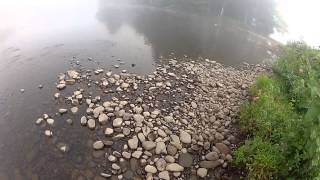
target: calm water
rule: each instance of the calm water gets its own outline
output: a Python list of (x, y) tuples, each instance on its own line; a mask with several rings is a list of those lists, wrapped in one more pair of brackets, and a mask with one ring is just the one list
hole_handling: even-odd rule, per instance
[[(303, 39), (313, 45), (319, 45), (320, 39), (317, 33), (320, 29), (313, 24), (309, 24), (300, 16), (306, 16), (312, 21), (316, 16), (314, 7), (318, 7), (316, 1), (307, 2), (302, 4), (297, 1), (281, 1), (277, 3), (270, 0), (257, 1), (251, 0), (234, 1), (224, 0), (199, 1), (195, 3), (191, 1), (144, 0), (128, 1), (79, 0), (59, 1), (50, 0), (42, 1), (35, 0), (21, 1), (16, 0), (10, 1), (0, 0), (0, 161), (0, 180), (15, 179), (49, 180), (54, 179), (76, 179), (80, 176), (93, 179), (95, 173), (102, 169), (102, 154), (91, 152), (91, 143), (96, 135), (89, 131), (76, 125), (69, 127), (66, 123), (58, 122), (57, 126), (61, 127), (53, 139), (46, 138), (34, 123), (38, 116), (45, 112), (50, 113), (55, 112), (59, 106), (52, 99), (55, 89), (56, 74), (67, 70), (71, 62), (77, 60), (85, 67), (103, 67), (112, 69), (112, 64), (118, 64), (119, 60), (125, 62), (120, 69), (127, 69), (131, 72), (143, 74), (153, 72), (159, 56), (168, 57), (174, 53), (176, 57), (199, 57), (210, 58), (228, 65), (237, 66), (243, 62), (256, 63), (269, 59), (279, 52), (279, 44), (292, 39)], [(70, 152), (62, 153), (56, 148), (60, 143), (67, 143), (70, 147)], [(40, 83), (45, 86), (41, 90), (37, 88)], [(19, 93), (20, 88), (25, 88), (25, 93)], [(305, 12), (301, 10), (308, 8), (312, 10)], [(88, 57), (92, 57), (93, 61), (88, 61)]]

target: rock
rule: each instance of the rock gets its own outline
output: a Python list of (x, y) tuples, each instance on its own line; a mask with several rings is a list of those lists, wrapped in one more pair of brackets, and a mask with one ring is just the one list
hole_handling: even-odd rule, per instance
[(123, 120), (122, 118), (117, 118), (113, 120), (113, 127), (121, 127)]
[(103, 149), (104, 145), (105, 144), (101, 141), (97, 141), (93, 143), (93, 147), (96, 151), (97, 150)]
[(138, 140), (137, 136), (133, 136), (133, 138), (128, 140), (128, 146), (132, 149), (137, 149), (139, 140)]
[(97, 118), (98, 118), (99, 114), (103, 112), (104, 111), (104, 107), (103, 106), (100, 106), (96, 107), (93, 111), (94, 117)]
[(158, 171), (157, 170), (154, 166), (148, 165), (145, 167), (145, 171), (148, 173), (150, 173), (154, 174)]
[(192, 108), (196, 109), (197, 108), (197, 104), (195, 102), (191, 102), (191, 104)]
[(170, 144), (167, 146), (167, 150), (168, 154), (172, 155), (173, 157), (177, 152), (177, 148), (174, 146)]
[(174, 163), (175, 161), (174, 157), (169, 155), (165, 156), (165, 158), (166, 162), (170, 163)]
[[(62, 84), (59, 84), (55, 87), (59, 90), (61, 90), (65, 88), (66, 86), (66, 84), (64, 83), (60, 83)], [(24, 90), (23, 91), (24, 93)]]
[(165, 116), (164, 119), (167, 123), (171, 123), (174, 122), (174, 118), (171, 116)]
[(60, 151), (64, 152), (68, 152), (69, 150), (69, 146), (66, 144), (62, 143), (58, 143), (57, 147), (58, 147)]
[(156, 160), (156, 166), (159, 171), (164, 171), (166, 167), (166, 163), (167, 164), (165, 160), (162, 158), (160, 158), (160, 160), (159, 158), (157, 162)]
[(57, 111), (61, 114), (63, 114), (67, 112), (69, 110), (61, 108)]
[(166, 137), (167, 135), (162, 129), (158, 129), (157, 134), (158, 132), (158, 135), (162, 137)]
[(141, 157), (142, 153), (142, 151), (135, 151), (132, 153), (132, 157), (139, 159)]
[(129, 128), (123, 128), (123, 134), (126, 136), (130, 135), (131, 132)]
[(108, 158), (109, 161), (112, 162), (116, 162), (117, 160), (117, 158), (113, 155), (109, 155)]
[(199, 168), (197, 171), (197, 175), (202, 178), (206, 177), (208, 170), (205, 168)]
[(215, 146), (221, 153), (226, 155), (231, 153), (230, 149), (224, 144), (222, 143), (216, 143)]
[(129, 84), (127, 83), (122, 83), (121, 86), (121, 88), (125, 88), (124, 89), (129, 87)]
[(54, 119), (49, 118), (49, 119), (46, 120), (49, 125), (53, 125), (54, 123)]
[(191, 154), (187, 153), (181, 153), (179, 156), (179, 164), (184, 167), (191, 167), (193, 162), (193, 156)]
[(78, 111), (78, 107), (73, 107), (70, 109), (73, 114), (76, 114)]
[(121, 169), (121, 168), (118, 164), (114, 163), (112, 163), (112, 167), (111, 165), (112, 169), (117, 170)]
[(156, 144), (152, 141), (146, 141), (142, 142), (142, 147), (146, 150), (150, 150), (156, 147)]
[(89, 119), (87, 122), (87, 124), (90, 129), (94, 129), (96, 125), (95, 122), (95, 120), (93, 119)]
[(181, 130), (180, 133), (180, 140), (182, 143), (189, 144), (191, 143), (191, 135), (185, 131)]
[(73, 125), (73, 120), (71, 119), (67, 119), (66, 122), (71, 125), (72, 123)]
[(217, 161), (202, 161), (199, 163), (200, 167), (206, 168), (210, 169), (211, 167), (213, 169), (220, 165), (221, 165), (220, 161), (216, 160)]
[(106, 114), (102, 113), (101, 113), (98, 118), (99, 123), (102, 124), (106, 124), (109, 118)]
[(51, 137), (53, 135), (52, 131), (48, 130), (44, 130), (46, 131), (44, 132), (46, 136)]
[(60, 93), (55, 93), (54, 96), (57, 100), (60, 96)]
[(208, 152), (210, 153), (206, 154), (205, 158), (210, 161), (214, 161), (219, 159), (219, 156), (217, 152)]
[(140, 114), (135, 114), (134, 113), (133, 118), (136, 122), (143, 122), (144, 120), (144, 116), (143, 116)]
[(108, 136), (113, 134), (114, 130), (111, 128), (106, 128), (105, 131), (105, 135), (107, 135)]
[(79, 73), (75, 70), (69, 70), (68, 69), (67, 74), (70, 78), (77, 79), (79, 75)]
[(180, 172), (184, 170), (184, 167), (176, 163), (171, 163), (167, 165), (166, 168), (167, 171)]
[(167, 171), (162, 171), (161, 173), (160, 171), (158, 175), (160, 179), (166, 180), (170, 180), (169, 172)]
[(138, 139), (139, 139), (141, 143), (145, 141), (146, 140), (144, 135), (142, 134), (144, 133), (138, 133)]
[(20, 89), (20, 92), (23, 93), (25, 92), (25, 89)]
[(216, 132), (215, 134), (215, 138), (218, 140), (220, 140), (220, 141), (224, 139), (224, 136), (220, 133)]
[(42, 123), (44, 120), (43, 118), (38, 118), (35, 123), (38, 125)]
[(132, 114), (128, 113), (124, 113), (123, 116), (123, 120), (127, 121), (128, 119), (129, 121), (132, 116)]
[(80, 120), (81, 125), (83, 125), (83, 126), (87, 124), (87, 118), (84, 116), (82, 116)]
[(157, 142), (156, 145), (155, 153), (158, 154), (164, 153), (162, 154), (167, 154), (166, 146), (164, 142), (160, 141), (161, 142)]
[(130, 159), (131, 157), (131, 153), (124, 151), (123, 153), (122, 151), (122, 156), (127, 159)]

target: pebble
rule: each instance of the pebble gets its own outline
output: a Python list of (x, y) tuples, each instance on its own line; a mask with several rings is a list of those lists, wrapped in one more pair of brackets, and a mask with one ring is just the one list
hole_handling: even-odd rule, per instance
[(191, 135), (185, 131), (181, 130), (180, 133), (180, 141), (183, 143), (190, 144), (191, 142)]
[(176, 163), (171, 163), (167, 165), (166, 168), (167, 171), (179, 172), (184, 170), (184, 167)]
[(128, 140), (128, 146), (132, 149), (137, 149), (139, 140), (138, 140), (137, 136), (133, 136), (133, 138)]
[(163, 154), (161, 153), (166, 154), (167, 154), (166, 146), (164, 142), (160, 141), (161, 142), (157, 142), (156, 145), (155, 153), (158, 154)]
[(166, 163), (167, 164), (165, 160), (166, 159), (160, 158), (156, 161), (156, 166), (159, 171), (164, 171), (166, 167)]
[(25, 89), (20, 89), (20, 92), (23, 93), (25, 92)]
[(87, 124), (87, 118), (84, 116), (82, 116), (80, 120), (81, 125), (83, 125), (83, 126)]
[(157, 170), (154, 166), (148, 165), (145, 167), (145, 171), (148, 173), (150, 173), (154, 174), (158, 171)]
[(179, 156), (179, 164), (184, 167), (191, 167), (193, 162), (193, 156), (191, 154), (187, 153), (181, 153)]
[(150, 150), (156, 147), (156, 143), (155, 143), (152, 141), (145, 141), (141, 143), (143, 144), (142, 145), (145, 150)]
[(76, 114), (78, 111), (78, 107), (73, 107), (70, 109), (73, 114)]
[(57, 111), (61, 114), (64, 114), (65, 113), (69, 110), (65, 109), (62, 108)]
[(112, 169), (119, 170), (120, 168), (121, 167), (117, 164), (115, 163), (111, 163), (113, 164), (111, 165)]
[(38, 118), (35, 123), (38, 125), (42, 123), (44, 120), (43, 118)]
[(109, 155), (108, 158), (109, 161), (112, 162), (116, 162), (117, 160), (117, 158), (115, 156), (111, 155)]
[(44, 132), (46, 136), (50, 137), (53, 136), (53, 132), (49, 130), (45, 130), (45, 132)]
[(99, 123), (102, 124), (106, 124), (109, 118), (106, 114), (102, 113), (101, 113), (98, 118)]
[(104, 145), (105, 144), (101, 141), (96, 141), (93, 143), (93, 147), (95, 150), (99, 150), (103, 149)]
[(208, 152), (210, 153), (206, 154), (205, 158), (210, 161), (214, 161), (219, 159), (219, 156), (217, 152)]
[(93, 119), (89, 119), (87, 122), (87, 124), (90, 129), (94, 129), (96, 125), (95, 120)]
[(207, 175), (208, 170), (205, 168), (199, 168), (197, 171), (197, 175), (202, 178), (206, 177)]
[(49, 125), (53, 125), (54, 123), (54, 119), (49, 118), (49, 119), (46, 120)]
[(105, 135), (107, 135), (108, 136), (113, 134), (114, 132), (115, 131), (111, 128), (106, 128), (105, 131)]
[(113, 120), (113, 127), (120, 127), (123, 121), (123, 119), (121, 118), (117, 118)]
[(166, 180), (170, 180), (169, 172), (167, 171), (162, 171), (161, 173), (160, 171), (158, 175), (160, 179)]
[(73, 120), (72, 119), (68, 119), (65, 121), (69, 124), (73, 124)]
[(143, 152), (141, 151), (135, 151), (132, 153), (132, 157), (139, 159), (141, 156)]
[(230, 149), (224, 144), (222, 143), (216, 143), (215, 146), (221, 153), (226, 155), (231, 153)]

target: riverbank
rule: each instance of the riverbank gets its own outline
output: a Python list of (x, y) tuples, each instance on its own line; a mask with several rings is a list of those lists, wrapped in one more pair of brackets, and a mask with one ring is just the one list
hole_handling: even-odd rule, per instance
[[(124, 70), (117, 74), (102, 68), (91, 70), (75, 68), (59, 75), (57, 85), (57, 91), (54, 95), (55, 102), (62, 106), (54, 112), (41, 114), (36, 121), (44, 137), (53, 138), (58, 131), (55, 124), (65, 120), (65, 128), (71, 125), (86, 128), (94, 134), (91, 147), (92, 151), (104, 153), (105, 164), (101, 165), (104, 169), (95, 179), (109, 178), (114, 179), (193, 179), (199, 177), (208, 179), (212, 178), (223, 179), (228, 178), (228, 167), (233, 160), (232, 153), (239, 142), (237, 127), (233, 125), (238, 122), (240, 106), (248, 96), (248, 89), (254, 81), (258, 74), (265, 71), (267, 67), (260, 65), (244, 65), (240, 68), (226, 67), (214, 61), (206, 60), (191, 62), (179, 62), (173, 59), (169, 60), (162, 59), (156, 70), (153, 74), (145, 76), (131, 74)], [(62, 152), (70, 151), (68, 144), (61, 144), (59, 147)], [(65, 119), (65, 114), (72, 114), (73, 118)], [(122, 65), (115, 65), (113, 69), (119, 69)], [(79, 175), (78, 179), (83, 176)]]

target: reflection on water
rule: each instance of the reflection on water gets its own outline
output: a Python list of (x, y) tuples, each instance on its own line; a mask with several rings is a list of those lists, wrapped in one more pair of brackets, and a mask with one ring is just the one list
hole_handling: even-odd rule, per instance
[[(272, 0), (177, 0), (173, 1), (163, 0), (74, 0), (64, 1), (48, 0), (44, 1), (32, 0), (22, 1), (15, 0), (11, 1), (0, 1), (0, 154), (0, 180), (15, 179), (43, 179), (47, 180), (56, 179), (77, 179), (81, 177), (93, 180), (95, 174), (101, 170), (102, 154), (92, 153), (90, 145), (95, 135), (76, 125), (68, 127), (63, 118), (57, 125), (60, 130), (53, 139), (47, 140), (34, 124), (35, 119), (44, 112), (52, 113), (58, 109), (59, 105), (54, 103), (52, 96), (55, 91), (54, 84), (57, 74), (64, 71), (68, 68), (73, 57), (84, 67), (104, 67), (109, 68), (120, 61), (126, 62), (118, 70), (127, 69), (131, 72), (144, 74), (153, 72), (159, 56), (169, 56), (172, 52), (178, 57), (198, 57), (211, 58), (228, 65), (236, 66), (244, 61), (254, 63), (269, 58), (278, 51), (278, 43), (268, 37), (274, 32), (284, 32), (286, 25), (276, 12), (277, 4)], [(62, 143), (70, 145), (70, 151), (66, 153), (59, 152), (57, 146)], [(26, 90), (22, 95), (19, 91), (20, 87)], [(40, 83), (45, 87), (41, 90), (37, 88)], [(93, 61), (88, 61), (88, 57), (92, 57)]]

